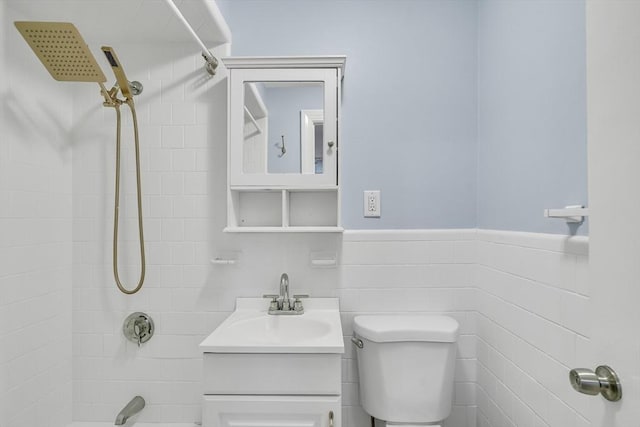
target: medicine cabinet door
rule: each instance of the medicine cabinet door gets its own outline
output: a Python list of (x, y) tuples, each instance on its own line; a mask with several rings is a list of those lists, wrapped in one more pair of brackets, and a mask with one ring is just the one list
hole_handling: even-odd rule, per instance
[(230, 74), (229, 133), (229, 169), (230, 186), (290, 187), (301, 188), (331, 188), (337, 186), (337, 69), (333, 68), (318, 69), (233, 69)]

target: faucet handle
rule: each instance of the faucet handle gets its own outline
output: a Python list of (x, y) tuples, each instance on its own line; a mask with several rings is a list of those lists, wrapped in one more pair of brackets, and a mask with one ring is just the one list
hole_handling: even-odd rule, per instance
[(271, 298), (270, 306), (269, 307), (269, 311), (277, 311), (279, 307), (278, 306), (278, 301), (279, 295), (273, 294), (265, 294), (264, 293), (263, 298)]
[(300, 299), (303, 298), (307, 298), (310, 296), (306, 294), (297, 294), (295, 295), (294, 296), (295, 300), (293, 304), (293, 310), (297, 312), (303, 312), (304, 309), (302, 303)]

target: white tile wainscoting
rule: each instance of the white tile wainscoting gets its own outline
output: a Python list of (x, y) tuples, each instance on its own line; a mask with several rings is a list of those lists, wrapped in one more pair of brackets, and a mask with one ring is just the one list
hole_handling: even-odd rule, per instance
[[(404, 231), (348, 231), (341, 237), (318, 242), (318, 236), (289, 236), (285, 238), (243, 235), (243, 243), (253, 249), (244, 251), (238, 267), (201, 266), (210, 270), (201, 283), (149, 285), (148, 292), (167, 291), (169, 299), (144, 299), (139, 304), (149, 304), (149, 310), (158, 320), (158, 335), (140, 350), (119, 335), (120, 322), (125, 310), (114, 316), (97, 300), (93, 303), (96, 319), (101, 319), (102, 330), (89, 329), (75, 334), (74, 359), (76, 417), (109, 421), (126, 402), (126, 397), (138, 393), (147, 397), (148, 406), (139, 417), (144, 422), (185, 422), (199, 418), (201, 363), (196, 344), (233, 310), (233, 300), (237, 295), (254, 296), (277, 288), (277, 277), (260, 278), (271, 274), (265, 257), (280, 265), (306, 264), (294, 268), (292, 288), (318, 296), (340, 297), (346, 351), (343, 361), (344, 426), (365, 427), (370, 422), (358, 403), (357, 365), (350, 339), (352, 318), (357, 314), (406, 312), (444, 313), (454, 316), (462, 325), (458, 349), (454, 411), (445, 424), (451, 427), (470, 427), (480, 425), (580, 426), (586, 421), (578, 414), (585, 409), (584, 397), (572, 391), (566, 379), (569, 367), (580, 361), (577, 352), (588, 347), (588, 332), (582, 323), (588, 292), (586, 288), (587, 238), (480, 230), (408, 230)], [(340, 264), (334, 268), (315, 268), (308, 266), (308, 252), (319, 248), (338, 250)], [(122, 303), (116, 296), (111, 303), (121, 311)], [(249, 275), (242, 266), (256, 266)], [(98, 287), (95, 292), (110, 292)], [(83, 314), (89, 313), (83, 304)]]
[(346, 352), (343, 367), (343, 421), (345, 427), (366, 427), (370, 425), (369, 418), (360, 407), (358, 392), (358, 377), (356, 356), (351, 342), (353, 317), (360, 314), (413, 312), (445, 314), (454, 317), (460, 323), (454, 391), (455, 395), (453, 411), (445, 424), (446, 427), (475, 427), (476, 384), (475, 289), (474, 284), (476, 252), (476, 230), (383, 230), (379, 231), (349, 231), (344, 233), (337, 291), (340, 301)]
[[(348, 232), (341, 238), (329, 237), (319, 243), (318, 236), (242, 236), (245, 249), (237, 266), (202, 266), (210, 271), (199, 284), (184, 285), (179, 282), (156, 285), (152, 281), (141, 294), (167, 291), (167, 300), (143, 299), (130, 308), (147, 306), (156, 320), (157, 335), (140, 349), (120, 335), (120, 323), (127, 312), (124, 308), (130, 300), (115, 294), (107, 301), (99, 300), (102, 293), (111, 294), (110, 278), (104, 279), (108, 284), (83, 291), (85, 302), (79, 302), (74, 311), (95, 320), (74, 333), (74, 357), (75, 417), (93, 421), (110, 421), (131, 395), (145, 395), (147, 406), (140, 416), (142, 422), (185, 422), (199, 419), (202, 363), (197, 344), (232, 311), (235, 295), (252, 296), (275, 291), (279, 277), (263, 259), (268, 259), (290, 272), (292, 292), (307, 292), (315, 296), (336, 296), (340, 298), (346, 352), (343, 359), (343, 426), (368, 426), (369, 419), (359, 406), (356, 360), (350, 340), (352, 316), (360, 313), (405, 312), (445, 313), (454, 316), (461, 324), (455, 389), (456, 395), (454, 411), (447, 424), (453, 427), (470, 427), (475, 425), (475, 382), (476, 350), (474, 300), (475, 230), (446, 231)], [(332, 268), (313, 268), (307, 255), (319, 244), (326, 250), (335, 249), (339, 254), (339, 266)]]
[(478, 230), (477, 295), (477, 389), (478, 427), (532, 427), (536, 426), (567, 427), (580, 427), (589, 425), (589, 398), (574, 391), (569, 384), (568, 371), (574, 367), (582, 367), (590, 351), (589, 332), (588, 237)]

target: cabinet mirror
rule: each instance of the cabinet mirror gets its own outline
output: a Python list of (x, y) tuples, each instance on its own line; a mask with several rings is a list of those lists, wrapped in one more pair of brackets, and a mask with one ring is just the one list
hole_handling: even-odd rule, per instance
[(324, 115), (323, 82), (244, 82), (244, 110), (243, 173), (260, 173), (265, 171), (270, 174), (276, 173), (323, 174), (323, 131)]
[(337, 185), (337, 79), (336, 69), (240, 69), (233, 72), (230, 84), (230, 184), (238, 186), (312, 186), (325, 187)]

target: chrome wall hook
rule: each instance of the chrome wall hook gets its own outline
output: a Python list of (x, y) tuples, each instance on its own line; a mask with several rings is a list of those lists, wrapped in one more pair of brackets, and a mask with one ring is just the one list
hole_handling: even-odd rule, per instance
[(281, 150), (281, 153), (279, 154), (278, 155), (279, 158), (283, 157), (286, 153), (285, 140), (285, 136), (283, 135), (281, 135), (281, 140), (282, 140), (281, 144), (275, 144), (276, 147)]

